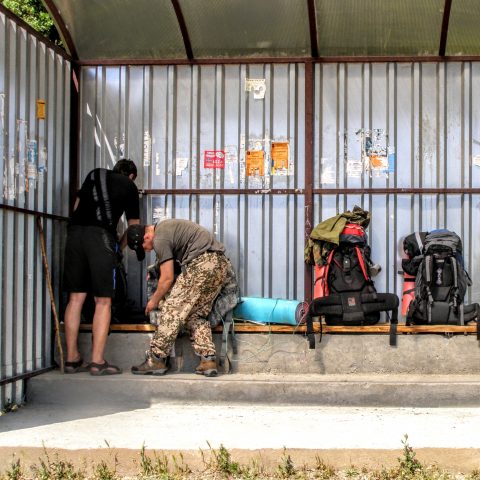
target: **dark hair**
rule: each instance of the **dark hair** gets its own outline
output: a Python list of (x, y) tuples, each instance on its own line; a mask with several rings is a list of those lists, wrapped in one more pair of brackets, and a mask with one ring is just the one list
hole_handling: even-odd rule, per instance
[(132, 174), (136, 177), (137, 177), (137, 168), (135, 164), (132, 160), (126, 159), (121, 159), (114, 165), (113, 170), (114, 172), (119, 173), (123, 175), (128, 176)]

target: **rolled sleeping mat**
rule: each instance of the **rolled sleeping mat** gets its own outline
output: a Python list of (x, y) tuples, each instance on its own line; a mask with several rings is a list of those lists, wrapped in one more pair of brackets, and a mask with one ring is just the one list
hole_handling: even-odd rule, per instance
[(234, 318), (264, 324), (278, 324), (297, 325), (302, 322), (304, 314), (307, 308), (305, 303), (295, 300), (288, 300), (267, 298), (245, 297), (241, 297), (239, 304), (234, 309), (233, 314)]

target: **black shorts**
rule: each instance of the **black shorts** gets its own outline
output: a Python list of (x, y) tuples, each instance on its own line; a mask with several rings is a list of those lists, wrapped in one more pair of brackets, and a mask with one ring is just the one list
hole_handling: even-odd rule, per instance
[(85, 292), (90, 293), (97, 297), (113, 297), (115, 288), (115, 269), (117, 262), (116, 250), (117, 246), (114, 236), (102, 227), (73, 225), (68, 227), (65, 251), (64, 270), (64, 289), (68, 292)]

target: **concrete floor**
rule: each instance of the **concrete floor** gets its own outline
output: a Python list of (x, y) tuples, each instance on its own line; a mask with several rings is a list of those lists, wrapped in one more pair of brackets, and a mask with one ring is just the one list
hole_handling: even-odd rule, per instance
[(207, 441), (213, 448), (222, 444), (228, 448), (253, 449), (267, 448), (348, 449), (364, 448), (379, 449), (397, 449), (402, 447), (401, 440), (407, 434), (411, 445), (417, 448), (480, 448), (480, 408), (449, 408), (427, 409), (401, 408), (349, 408), (302, 406), (236, 405), (185, 403), (157, 403), (148, 408), (111, 412), (91, 409), (87, 406), (79, 408), (28, 405), (0, 418), (0, 447), (16, 446), (76, 449), (85, 448), (89, 449), (102, 448), (107, 444), (115, 448), (139, 449), (143, 446), (153, 449), (192, 449), (207, 448)]
[(351, 465), (379, 468), (396, 466), (402, 454), (402, 439), (408, 433), (408, 444), (414, 448), (419, 460), (427, 464), (435, 464), (454, 472), (469, 472), (480, 469), (480, 408), (438, 408), (434, 409), (291, 406), (277, 406), (257, 404), (235, 405), (187, 402), (158, 403), (142, 409), (99, 407), (94, 410), (86, 404), (80, 407), (65, 405), (29, 405), (0, 417), (0, 472), (5, 471), (14, 459), (21, 459), (24, 466), (35, 464), (45, 453), (45, 449), (79, 465), (92, 464), (117, 458), (121, 466), (118, 472), (127, 475), (138, 473), (139, 452), (142, 447), (172, 455), (182, 452), (182, 457), (190, 467), (202, 469), (204, 464), (203, 453), (223, 445), (232, 453), (232, 457), (246, 465), (253, 459), (268, 467), (278, 465), (286, 448), (296, 464), (314, 464), (316, 457), (337, 468), (347, 468)]

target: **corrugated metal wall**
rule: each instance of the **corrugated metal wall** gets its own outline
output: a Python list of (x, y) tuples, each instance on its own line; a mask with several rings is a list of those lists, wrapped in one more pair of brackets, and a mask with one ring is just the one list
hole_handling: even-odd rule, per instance
[[(274, 65), (110, 67), (83, 68), (81, 76), (81, 179), (95, 166), (112, 166), (116, 159), (125, 156), (135, 161), (140, 170), (137, 185), (149, 193), (144, 197), (143, 221), (152, 222), (165, 217), (190, 219), (213, 231), (225, 245), (239, 275), (243, 294), (278, 298), (301, 298), (303, 294), (303, 197), (293, 190), (304, 187), (304, 65)], [(267, 175), (261, 178), (247, 175), (244, 158), (246, 150), (260, 148), (267, 152), (271, 141), (289, 141), (291, 166), (288, 175)], [(221, 169), (204, 168), (204, 150), (226, 150), (225, 166)], [(144, 291), (143, 276), (135, 262), (129, 259), (129, 287), (132, 293)], [(264, 99), (254, 99), (251, 93), (245, 91), (245, 78), (265, 79), (266, 91)], [(284, 194), (242, 194), (238, 189), (278, 189), (289, 190)], [(148, 190), (173, 190), (179, 193), (155, 193)], [(197, 189), (207, 189), (211, 193), (203, 194)]]
[[(315, 188), (339, 189), (337, 193), (315, 195), (315, 223), (358, 204), (372, 213), (372, 222), (369, 230), (373, 259), (384, 267), (376, 283), (379, 290), (401, 294), (402, 282), (399, 274), (403, 237), (413, 231), (446, 228), (456, 231), (463, 239), (466, 264), (474, 283), (469, 296), (471, 300), (480, 301), (480, 250), (476, 247), (479, 224), (479, 195), (468, 193), (468, 189), (480, 187), (480, 119), (479, 115), (480, 67), (478, 63), (386, 63), (380, 64), (317, 64), (315, 72)], [(388, 165), (375, 166), (365, 150), (364, 138), (368, 136), (386, 152)], [(391, 194), (363, 195), (340, 189), (389, 188), (396, 192)], [(425, 189), (422, 193), (401, 193), (399, 189)], [(452, 189), (446, 193), (432, 193), (436, 189)]]
[[(466, 189), (478, 186), (480, 155), (478, 107), (479, 64), (473, 63), (357, 63), (353, 64), (316, 64), (313, 69), (314, 97), (305, 99), (306, 68), (303, 64), (197, 66), (93, 67), (82, 68), (81, 127), (81, 156), (82, 178), (94, 166), (111, 166), (118, 157), (127, 156), (140, 165), (139, 187), (146, 190), (142, 220), (150, 222), (166, 217), (189, 218), (211, 229), (224, 242), (240, 276), (242, 295), (304, 299), (303, 251), (306, 206), (310, 201), (305, 183), (313, 182), (314, 224), (358, 204), (372, 212), (372, 223), (369, 231), (374, 260), (384, 268), (377, 280), (378, 290), (401, 293), (400, 263), (402, 238), (411, 231), (448, 227), (463, 237), (467, 268), (478, 285), (478, 253), (474, 247), (475, 234), (479, 227), (477, 194), (456, 192), (438, 193), (435, 189)], [(290, 175), (274, 175), (269, 170), (264, 178), (246, 176), (245, 151), (257, 147), (269, 152), (269, 141), (290, 142)], [(305, 178), (305, 101), (313, 102), (313, 179)], [(144, 301), (143, 274), (129, 256), (131, 294)], [(224, 169), (204, 169), (204, 150), (226, 150)], [(256, 99), (245, 88), (245, 79), (265, 79), (265, 99)], [(476, 284), (470, 293), (470, 299), (480, 300), (479, 288)], [(361, 193), (361, 189), (391, 189), (377, 194)], [(266, 190), (258, 195), (241, 193), (242, 189)]]
[[(2, 239), (0, 262), (1, 281), (0, 296), (0, 378), (4, 384), (1, 389), (0, 408), (11, 402), (21, 402), (24, 394), (23, 380), (7, 383), (9, 379), (50, 366), (52, 362), (52, 330), (50, 301), (45, 280), (35, 213), (46, 214), (42, 220), (45, 233), (50, 270), (58, 305), (60, 298), (60, 274), (65, 223), (53, 216), (67, 216), (68, 212), (70, 115), (70, 64), (61, 56), (0, 12), (0, 139), (1, 185), (0, 232)], [(37, 117), (37, 100), (40, 109), (45, 107), (45, 120)]]

